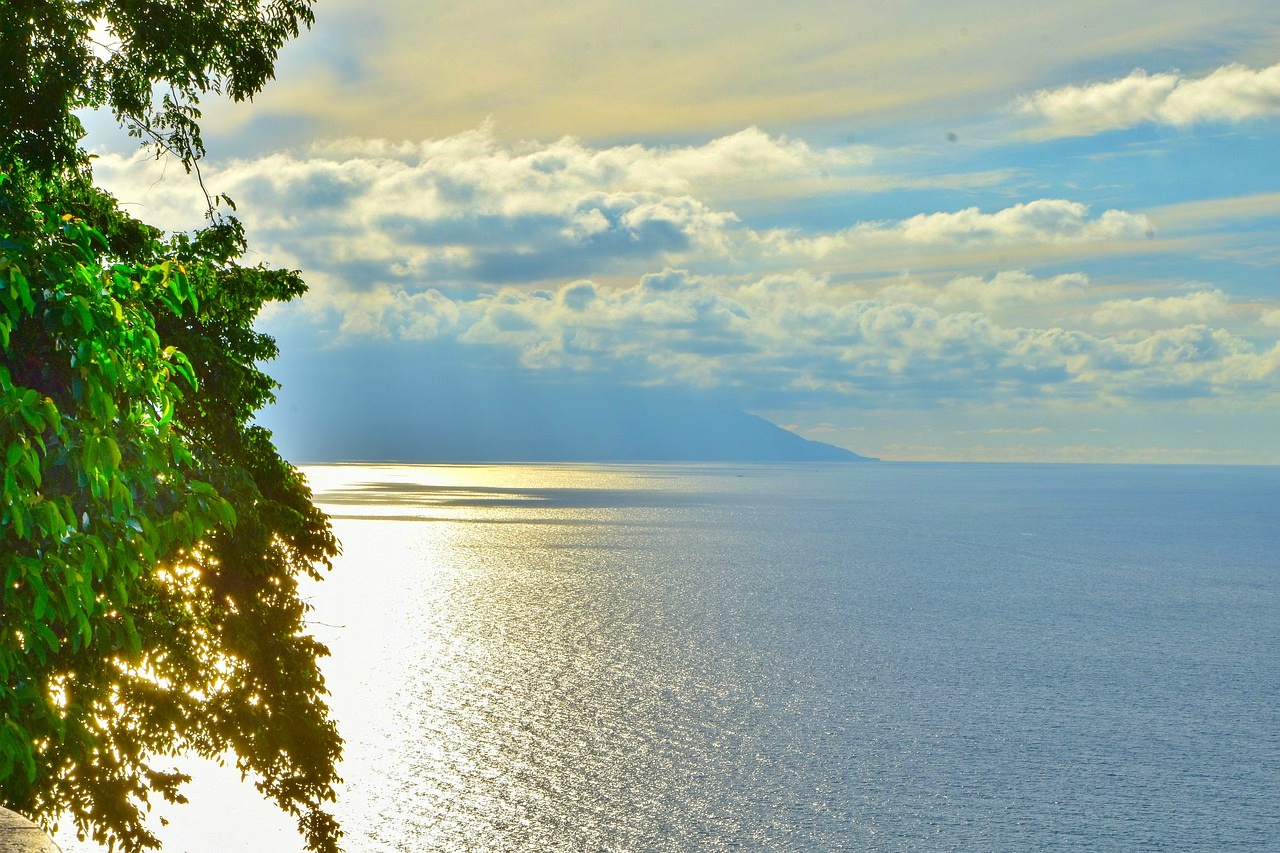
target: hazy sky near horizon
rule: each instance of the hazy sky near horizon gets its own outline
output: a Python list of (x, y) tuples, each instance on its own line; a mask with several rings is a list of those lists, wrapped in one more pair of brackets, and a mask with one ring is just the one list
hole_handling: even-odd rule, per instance
[[(205, 102), (206, 185), (235, 198), (257, 260), (303, 270), (311, 292), (263, 319), (285, 352), (275, 371), (288, 380), (333, 357), (403, 365), (483, 364), (529, 383), (697, 388), (808, 436), (886, 459), (1280, 462), (1280, 9), (1270, 0), (1083, 1), (1043, 8), (1001, 0), (886, 2), (435, 2), (322, 0), (314, 29), (286, 48), (273, 83), (249, 106)], [(204, 196), (177, 164), (150, 162), (98, 116), (88, 120), (97, 178), (141, 219), (173, 229), (198, 225)], [(283, 406), (271, 416), (278, 433), (310, 428)]]

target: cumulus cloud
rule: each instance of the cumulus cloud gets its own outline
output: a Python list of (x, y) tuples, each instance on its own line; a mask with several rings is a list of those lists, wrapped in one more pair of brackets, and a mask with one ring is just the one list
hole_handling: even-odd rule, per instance
[(1065, 243), (1138, 239), (1149, 233), (1150, 224), (1144, 215), (1109, 209), (1098, 218), (1089, 219), (1089, 206), (1063, 199), (1046, 199), (1015, 205), (990, 214), (984, 213), (974, 206), (954, 213), (919, 214), (903, 221), (894, 230), (910, 243), (933, 243), (944, 242), (966, 244), (978, 242), (999, 245), (1019, 243)]
[[(515, 283), (572, 277), (693, 256), (720, 257), (730, 254), (732, 242), (743, 239), (734, 213), (710, 203), (709, 197), (731, 185), (753, 193), (830, 170), (857, 168), (870, 156), (860, 147), (814, 150), (803, 141), (771, 136), (754, 127), (698, 146), (649, 147), (636, 145), (596, 148), (569, 138), (547, 143), (502, 143), (487, 126), (452, 137), (413, 144), (351, 139), (319, 144), (309, 150), (206, 166), (206, 182), (237, 199), (260, 249), (355, 290), (393, 281)], [(96, 161), (96, 177), (153, 222), (175, 229), (200, 224), (200, 194), (182, 180), (158, 184), (147, 167), (107, 154)]]
[(1178, 126), (1205, 121), (1242, 121), (1258, 117), (1272, 117), (1280, 114), (1280, 63), (1264, 69), (1255, 70), (1239, 65), (1231, 65), (1220, 68), (1203, 78), (1182, 81), (1169, 95), (1158, 113), (1162, 119)]
[(953, 278), (938, 286), (907, 276), (885, 288), (880, 294), (881, 298), (930, 305), (947, 312), (970, 310), (981, 312), (994, 317), (1024, 323), (1031, 317), (1043, 318), (1047, 322), (1059, 322), (1064, 314), (1072, 310), (1069, 305), (1088, 293), (1089, 281), (1087, 276), (1075, 272), (1040, 279), (1024, 270), (1007, 270), (988, 276), (964, 275)]
[[(837, 230), (753, 229), (714, 197), (730, 186), (767, 195), (828, 170), (856, 172), (865, 165), (865, 150), (850, 148), (814, 149), (802, 140), (774, 137), (752, 128), (693, 147), (618, 146), (598, 149), (567, 138), (551, 143), (502, 143), (488, 126), (449, 138), (414, 144), (345, 139), (306, 150), (206, 167), (206, 182), (238, 200), (259, 252), (308, 272), (322, 286), (354, 291), (383, 287), (418, 292), (430, 287), (549, 283), (590, 276), (623, 275), (667, 265), (722, 271), (845, 263), (876, 270), (899, 269), (917, 259), (948, 252), (1067, 247), (1139, 239), (1152, 231), (1146, 216), (1113, 209), (1094, 214), (1087, 205), (1064, 199), (1041, 199), (986, 212), (976, 207), (925, 213), (894, 221), (855, 222)], [(154, 223), (187, 228), (200, 222), (202, 195), (181, 179), (159, 183), (141, 166), (107, 154), (95, 163), (97, 178)]]
[(637, 144), (595, 148), (569, 136), (548, 143), (500, 141), (491, 122), (474, 130), (441, 139), (407, 142), (350, 138), (318, 142), (291, 159), (301, 164), (329, 163), (347, 172), (354, 163), (384, 171), (391, 162), (405, 167), (401, 178), (417, 178), (423, 188), (439, 189), (444, 197), (458, 202), (489, 197), (534, 202), (533, 194), (545, 197), (542, 205), (592, 191), (643, 192), (670, 195), (714, 195), (729, 184), (739, 193), (769, 193), (774, 185), (869, 166), (875, 157), (869, 146), (852, 145), (815, 150), (803, 140), (769, 135), (756, 126), (694, 146), (647, 146)]
[(1280, 64), (1257, 70), (1234, 64), (1220, 67), (1204, 77), (1190, 78), (1174, 73), (1149, 74), (1140, 68), (1120, 80), (1043, 90), (1018, 101), (1019, 111), (1044, 121), (1038, 133), (1047, 136), (1086, 135), (1148, 123), (1183, 126), (1212, 121), (1237, 122), (1280, 115)]
[(1160, 108), (1180, 81), (1175, 74), (1148, 75), (1145, 71), (1136, 70), (1127, 77), (1109, 82), (1039, 91), (1019, 102), (1020, 111), (1044, 119), (1047, 125), (1044, 133), (1056, 135), (1086, 135), (1157, 120)]
[[(1144, 215), (1052, 197), (988, 209), (968, 207), (827, 228), (755, 228), (711, 195), (735, 182), (778, 187), (821, 169), (861, 169), (863, 152), (851, 149), (820, 150), (752, 128), (696, 147), (588, 146), (570, 138), (551, 143), (506, 144), (484, 128), (454, 137), (414, 144), (351, 140), (206, 168), (206, 181), (240, 200), (255, 249), (275, 264), (302, 269), (313, 290), (291, 315), (331, 331), (331, 343), (377, 339), (449, 346), (547, 372), (604, 374), (625, 382), (739, 389), (760, 404), (935, 405), (944, 400), (1074, 399), (1207, 397), (1247, 385), (1276, 390), (1278, 349), (1263, 336), (1246, 336), (1273, 321), (1274, 305), (1232, 303), (1217, 289), (1133, 299), (1098, 299), (1099, 288), (1079, 272), (1039, 277), (1026, 270), (994, 271), (987, 260), (1014, 250), (1097, 251), (1104, 245), (1146, 240), (1152, 225)], [(176, 181), (144, 193), (149, 182), (116, 157), (97, 160), (98, 175), (125, 202), (146, 201), (145, 219), (180, 226), (199, 222), (198, 194)], [(943, 256), (935, 268), (978, 266), (982, 274), (880, 277)], [(181, 222), (182, 199), (196, 209)]]
[(897, 222), (877, 222), (861, 223), (841, 231), (813, 236), (779, 230), (760, 235), (760, 243), (765, 253), (803, 260), (830, 261), (878, 250), (895, 250), (917, 254), (922, 252), (1011, 247), (1050, 247), (1113, 241), (1136, 241), (1151, 236), (1154, 227), (1145, 215), (1110, 209), (1092, 217), (1088, 205), (1064, 199), (1043, 199), (1014, 205), (989, 213), (972, 206), (958, 211), (918, 214)]
[(1183, 323), (1183, 314), (1166, 309), (1164, 326), (1118, 336), (1082, 327), (1035, 327), (1003, 322), (954, 296), (986, 288), (1034, 291), (1039, 285), (1063, 295), (1080, 287), (1080, 279), (1066, 276), (1040, 281), (1020, 272), (983, 280), (961, 277), (936, 290), (933, 299), (907, 300), (923, 292), (896, 285), (871, 298), (851, 298), (824, 276), (800, 272), (746, 278), (700, 275), (669, 267), (620, 286), (579, 279), (554, 289), (528, 291), (515, 288), (453, 298), (438, 293), (368, 297), (342, 307), (346, 327), (365, 335), (375, 330), (507, 352), (513, 361), (535, 370), (609, 375), (630, 382), (754, 389), (761, 405), (795, 401), (853, 404), (869, 400), (932, 404), (944, 399), (1147, 398), (1208, 397), (1245, 384), (1279, 387), (1280, 348), (1261, 346), (1242, 336), (1202, 323)]
[(1228, 310), (1228, 301), (1226, 295), (1218, 289), (1199, 291), (1185, 295), (1165, 297), (1146, 297), (1139, 299), (1103, 301), (1092, 314), (1093, 321), (1099, 325), (1116, 328), (1149, 328), (1174, 324), (1207, 323), (1221, 320)]

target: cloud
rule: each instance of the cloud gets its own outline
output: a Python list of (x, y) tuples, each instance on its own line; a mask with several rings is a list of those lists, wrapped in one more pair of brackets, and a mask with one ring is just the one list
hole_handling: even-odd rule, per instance
[(967, 307), (975, 307), (989, 314), (1006, 312), (1015, 309), (1024, 309), (1028, 306), (1062, 302), (1086, 290), (1089, 284), (1088, 277), (1078, 273), (1063, 274), (1047, 278), (1038, 278), (1022, 270), (999, 272), (987, 278), (976, 276), (960, 276), (948, 282), (938, 291), (935, 302), (939, 307), (952, 310)]
[[(1087, 204), (1065, 199), (1039, 199), (985, 212), (977, 207), (917, 214), (895, 221), (863, 221), (832, 230), (749, 227), (732, 203), (797, 191), (797, 183), (825, 173), (844, 181), (867, 175), (870, 154), (858, 147), (814, 148), (802, 140), (771, 136), (754, 127), (695, 146), (589, 146), (568, 137), (551, 143), (504, 143), (486, 126), (458, 136), (412, 144), (350, 139), (319, 144), (307, 150), (205, 167), (206, 184), (237, 199), (258, 250), (310, 274), (319, 287), (358, 291), (381, 287), (419, 292), (430, 287), (553, 283), (590, 276), (631, 275), (668, 265), (722, 272), (843, 264), (884, 272), (942, 257), (941, 263), (960, 263), (968, 252), (1078, 252), (1102, 243), (1133, 243), (1153, 229), (1145, 215), (1110, 209), (1095, 215)], [(152, 222), (174, 228), (198, 224), (202, 197), (187, 180), (155, 182), (145, 166), (106, 154), (95, 162), (96, 177)]]
[(443, 170), (462, 185), (483, 182), (491, 192), (514, 192), (532, 189), (562, 193), (604, 188), (686, 195), (695, 187), (700, 194), (712, 194), (727, 184), (746, 194), (767, 193), (772, 185), (870, 165), (876, 152), (866, 145), (849, 145), (816, 150), (802, 140), (770, 135), (753, 126), (699, 145), (646, 146), (637, 144), (602, 147), (588, 145), (573, 137), (563, 137), (551, 143), (502, 141), (497, 137), (495, 124), (490, 121), (471, 131), (440, 139), (414, 143), (358, 138), (339, 139), (314, 143), (307, 151), (307, 157), (336, 162), (395, 160), (412, 169), (426, 165)]
[(1255, 70), (1239, 65), (1225, 66), (1200, 79), (1183, 80), (1168, 96), (1159, 109), (1159, 119), (1178, 126), (1210, 121), (1240, 122), (1255, 118), (1280, 116), (1280, 63), (1267, 68)]
[(997, 427), (973, 430), (953, 430), (952, 433), (956, 435), (981, 434), (986, 435), (1046, 435), (1054, 432), (1050, 427), (1039, 426), (1031, 428), (1009, 427)]
[(1257, 70), (1234, 64), (1221, 67), (1204, 77), (1190, 78), (1174, 73), (1149, 74), (1140, 68), (1123, 78), (1107, 82), (1042, 90), (1020, 100), (1017, 106), (1022, 113), (1036, 117), (1043, 122), (1034, 134), (1044, 137), (1089, 135), (1146, 123), (1156, 123), (1181, 127), (1208, 122), (1236, 122), (1280, 116), (1280, 64)]
[(1233, 464), (1276, 464), (1277, 455), (1268, 451), (1161, 445), (1128, 446), (1081, 443), (1056, 445), (992, 445), (978, 444), (965, 447), (895, 442), (876, 450), (882, 458), (927, 461), (1006, 462), (1011, 461), (1062, 463), (1086, 461), (1113, 464), (1142, 464), (1161, 463), (1214, 465)]
[(1149, 208), (1146, 212), (1162, 231), (1230, 227), (1235, 230), (1245, 227), (1251, 222), (1280, 216), (1280, 192), (1255, 192), (1247, 194), (1180, 202)]
[(1153, 400), (1206, 397), (1256, 388), (1272, 394), (1280, 390), (1280, 346), (1261, 344), (1222, 328), (1183, 321), (1189, 308), (1134, 300), (1145, 317), (1162, 324), (1147, 330), (1128, 328), (1118, 336), (1080, 326), (1034, 327), (999, 321), (954, 296), (987, 288), (1016, 294), (1041, 288), (1064, 298), (1080, 289), (1082, 278), (1066, 276), (1041, 281), (1022, 273), (1009, 273), (983, 280), (961, 277), (936, 290), (932, 299), (905, 300), (926, 291), (894, 284), (872, 298), (854, 298), (827, 277), (801, 272), (747, 278), (701, 275), (669, 267), (620, 286), (579, 279), (553, 289), (529, 291), (513, 288), (453, 298), (437, 292), (368, 295), (329, 304), (343, 319), (343, 329), (360, 335), (438, 340), (453, 346), (508, 353), (509, 362), (553, 375), (581, 374), (630, 383), (735, 389), (754, 405), (886, 405), (935, 406), (946, 400)]
[(887, 128), (928, 128), (934, 139), (959, 129), (962, 141), (975, 138), (960, 124), (991, 106), (1038, 87), (1056, 69), (1114, 65), (1168, 54), (1169, 46), (1227, 52), (1274, 24), (1274, 4), (1263, 0), (1209, 4), (1201, 0), (1166, 0), (1156, 21), (1146, 0), (1081, 0), (1028, 10), (1010, 0), (968, 0), (953, 4), (908, 0), (887, 11), (810, 1), (757, 3), (598, 0), (587, 7), (480, 0), (433, 3), (425, 17), (416, 1), (384, 0), (374, 6), (354, 0), (326, 0), (313, 30), (290, 44), (281, 56), (275, 81), (250, 104), (204, 103), (212, 151), (276, 149), (311, 138), (353, 133), (392, 139), (448, 136), (494, 115), (509, 138), (551, 138), (567, 133), (593, 141), (660, 137), (679, 139), (719, 135), (754, 123), (880, 137)]
[[(727, 254), (737, 216), (708, 202), (709, 196), (765, 194), (825, 172), (862, 169), (870, 159), (866, 148), (851, 146), (814, 150), (803, 141), (770, 136), (753, 127), (699, 146), (621, 146), (594, 148), (567, 137), (551, 143), (503, 143), (489, 125), (445, 139), (412, 144), (350, 139), (321, 143), (307, 150), (206, 166), (206, 183), (237, 199), (259, 248), (305, 269), (320, 269), (354, 289), (391, 281), (510, 283), (597, 274), (633, 263)], [(95, 162), (95, 176), (148, 220), (170, 228), (192, 227), (201, 221), (200, 195), (187, 180), (156, 182), (150, 165), (105, 154)]]
[[(893, 218), (788, 228), (758, 227), (724, 199), (769, 196), (823, 170), (850, 178), (874, 166), (862, 149), (820, 148), (752, 128), (699, 145), (594, 147), (568, 137), (551, 143), (507, 143), (483, 127), (456, 136), (412, 144), (350, 139), (256, 159), (208, 165), (206, 182), (240, 200), (255, 250), (272, 263), (301, 269), (312, 288), (305, 299), (269, 318), (273, 325), (300, 324), (332, 346), (371, 340), (436, 347), (552, 377), (589, 376), (608, 382), (730, 390), (752, 406), (932, 407), (1002, 401), (1128, 401), (1275, 395), (1279, 352), (1268, 330), (1274, 302), (1238, 300), (1212, 286), (1158, 293), (1114, 276), (1100, 282), (1078, 271), (1046, 275), (998, 266), (997, 258), (1039, 252), (1059, 258), (1124, 251), (1147, 242), (1152, 226), (1146, 215), (1059, 198), (928, 211)], [(115, 157), (97, 160), (99, 176), (124, 202), (146, 202), (145, 218), (174, 226), (198, 221), (199, 194), (186, 182), (166, 181), (148, 192), (149, 177)]]
[(1020, 111), (1045, 120), (1047, 126), (1041, 131), (1046, 135), (1086, 135), (1157, 120), (1160, 107), (1178, 84), (1178, 76), (1171, 74), (1148, 75), (1145, 71), (1136, 70), (1127, 77), (1110, 82), (1081, 86), (1068, 86), (1051, 90), (1041, 90), (1019, 102)]
[(1201, 290), (1184, 296), (1154, 297), (1126, 300), (1109, 300), (1100, 304), (1092, 314), (1093, 322), (1102, 326), (1126, 329), (1213, 322), (1221, 320), (1228, 310), (1228, 300), (1225, 294), (1219, 290)]
[(987, 215), (974, 206), (954, 213), (919, 214), (904, 221), (895, 228), (906, 241), (913, 243), (944, 243), (967, 244), (976, 242), (997, 245), (1024, 243), (1065, 243), (1141, 239), (1151, 228), (1145, 216), (1110, 209), (1095, 219), (1088, 219), (1089, 206), (1063, 199), (1047, 199), (1018, 204)]
[(1012, 248), (1054, 248), (1106, 242), (1142, 241), (1153, 233), (1153, 226), (1145, 215), (1110, 209), (1092, 217), (1088, 205), (1064, 199), (1044, 199), (1017, 204), (989, 213), (972, 206), (958, 211), (918, 214), (896, 222), (866, 222), (837, 232), (814, 235), (798, 234), (790, 230), (776, 230), (759, 234), (758, 247), (763, 255), (787, 258), (795, 262), (837, 262), (860, 258), (866, 261), (887, 257), (918, 258), (930, 253)]
[(1095, 297), (1091, 297), (1089, 277), (1079, 273), (1069, 273), (1047, 277), (1037, 277), (1024, 270), (1005, 270), (988, 276), (962, 275), (938, 284), (907, 276), (889, 284), (878, 295), (882, 299), (930, 306), (944, 313), (979, 312), (1004, 325), (1030, 325), (1051, 326), (1071, 323), (1078, 318), (1083, 307), (1092, 307)]

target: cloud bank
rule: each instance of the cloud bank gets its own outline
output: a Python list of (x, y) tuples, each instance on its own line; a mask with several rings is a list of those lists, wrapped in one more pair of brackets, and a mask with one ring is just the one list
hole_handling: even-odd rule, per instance
[[(1237, 393), (1250, 387), (1271, 394), (1280, 390), (1280, 348), (1204, 321), (1219, 318), (1225, 306), (1221, 292), (1209, 291), (1165, 299), (1107, 300), (1099, 304), (1082, 297), (1088, 282), (1075, 275), (1042, 280), (1021, 272), (955, 279), (939, 289), (919, 282), (900, 282), (869, 298), (856, 298), (826, 277), (798, 271), (744, 280), (694, 274), (669, 268), (616, 288), (581, 279), (552, 290), (505, 289), (453, 299), (435, 290), (418, 293), (379, 291), (344, 304), (340, 330), (354, 339), (387, 338), (436, 340), (501, 349), (531, 371), (596, 373), (631, 383), (736, 388), (755, 404), (932, 405), (961, 399), (1165, 399)], [(1017, 309), (1033, 300), (1061, 325), (1030, 326), (1017, 323)]]
[[(569, 138), (546, 144), (499, 142), (489, 126), (453, 138), (416, 144), (347, 140), (319, 145), (305, 152), (276, 154), (208, 170), (206, 180), (240, 201), (258, 246), (288, 264), (319, 273), (334, 290), (364, 291), (384, 286), (418, 292), (429, 283), (438, 287), (548, 283), (567, 278), (637, 273), (674, 265), (710, 273), (842, 264), (870, 271), (896, 271), (931, 257), (951, 259), (992, 249), (1060, 253), (1087, 244), (1140, 241), (1154, 232), (1146, 215), (1119, 210), (1094, 211), (1086, 204), (1058, 197), (1018, 202), (993, 210), (970, 207), (917, 214), (900, 219), (851, 222), (840, 228), (751, 227), (736, 210), (755, 199), (793, 192), (803, 182), (855, 182), (869, 177), (875, 153), (859, 145), (816, 150), (801, 140), (770, 136), (755, 127), (693, 147), (618, 146), (598, 149)], [(128, 203), (133, 196), (148, 198), (147, 219), (178, 227), (198, 222), (193, 193), (180, 182), (146, 191), (148, 179), (121, 157), (102, 156), (94, 171)]]
[[(714, 390), (757, 410), (792, 408), (941, 410), (947, 407), (1134, 406), (1203, 399), (1265, 407), (1280, 398), (1280, 308), (1273, 298), (1240, 298), (1211, 283), (1173, 280), (1154, 284), (1086, 273), (1075, 263), (1148, 251), (1155, 229), (1147, 214), (1060, 197), (1006, 199), (862, 220), (805, 219), (805, 206), (831, 198), (827, 184), (875, 181), (881, 153), (859, 145), (824, 148), (752, 128), (699, 145), (597, 147), (568, 137), (548, 143), (507, 143), (485, 128), (420, 144), (350, 139), (206, 168), (206, 181), (240, 201), (256, 250), (273, 263), (302, 269), (312, 289), (305, 299), (268, 320), (334, 349), (374, 341), (455, 359), (508, 365), (533, 377)], [(197, 197), (184, 182), (160, 182), (117, 156), (97, 160), (97, 175), (126, 203), (144, 202), (146, 218), (176, 227), (198, 223)], [(800, 212), (784, 228), (752, 217), (753, 204), (787, 195)], [(1027, 258), (1051, 261), (1062, 271), (1044, 274), (1022, 264)], [(1012, 425), (986, 435), (1046, 436)]]
[(1238, 122), (1280, 116), (1280, 63), (1259, 70), (1233, 64), (1220, 67), (1204, 77), (1192, 78), (1175, 73), (1149, 74), (1140, 68), (1123, 78), (1112, 81), (1042, 90), (1019, 101), (1018, 110), (1042, 121), (1034, 135), (1048, 137), (1088, 135), (1150, 123), (1181, 127), (1210, 122)]

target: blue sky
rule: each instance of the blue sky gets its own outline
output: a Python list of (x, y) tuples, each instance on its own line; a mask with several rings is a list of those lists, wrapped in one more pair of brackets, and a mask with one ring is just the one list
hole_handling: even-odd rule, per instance
[[(282, 405), (267, 417), (287, 450), (292, 433), (318, 427), (289, 390), (323, 386), (326, 363), (366, 364), (370, 378), (391, 362), (402, 393), (429, 396), (440, 365), (485, 366), (527, 386), (658, 387), (725, 400), (807, 436), (887, 459), (1280, 463), (1280, 146), (1280, 10), (1271, 2), (1076, 2), (1045, 10), (1011, 2), (757, 2), (433, 3), (321, 1), (316, 26), (282, 55), (275, 82), (250, 105), (205, 102), (206, 184), (237, 199), (257, 261), (302, 269), (312, 289), (301, 301), (270, 311), (261, 325), (281, 340)], [(144, 220), (176, 229), (198, 225), (203, 196), (177, 165), (151, 162), (98, 116), (88, 120), (98, 179)]]

